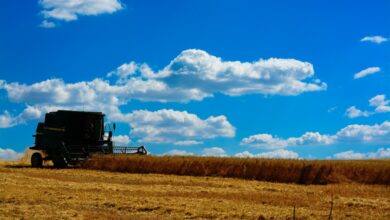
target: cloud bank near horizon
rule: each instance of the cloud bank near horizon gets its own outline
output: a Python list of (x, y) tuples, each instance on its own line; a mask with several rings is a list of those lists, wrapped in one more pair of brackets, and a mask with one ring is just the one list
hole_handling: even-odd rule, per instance
[(307, 146), (322, 146), (336, 144), (349, 144), (353, 143), (374, 144), (390, 144), (390, 121), (385, 121), (381, 124), (368, 125), (356, 124), (351, 124), (339, 130), (336, 134), (330, 135), (325, 135), (318, 132), (307, 132), (299, 137), (290, 137), (285, 139), (274, 136), (270, 134), (256, 134), (242, 139), (239, 145), (245, 146), (249, 146), (262, 149), (283, 149), (288, 147)]

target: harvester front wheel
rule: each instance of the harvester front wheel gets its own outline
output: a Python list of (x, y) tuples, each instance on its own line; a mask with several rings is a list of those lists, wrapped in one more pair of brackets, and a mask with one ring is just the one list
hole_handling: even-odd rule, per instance
[(66, 168), (67, 166), (67, 162), (63, 156), (61, 155), (56, 155), (55, 157), (54, 155), (53, 161), (52, 159), (55, 168)]
[(32, 167), (33, 167), (37, 168), (42, 167), (43, 161), (41, 154), (37, 152), (36, 152), (32, 154), (31, 159), (31, 163)]

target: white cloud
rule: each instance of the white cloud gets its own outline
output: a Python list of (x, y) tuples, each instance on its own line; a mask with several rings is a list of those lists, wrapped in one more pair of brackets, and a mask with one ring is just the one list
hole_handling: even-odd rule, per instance
[(367, 68), (355, 74), (354, 75), (354, 79), (357, 79), (365, 77), (365, 76), (379, 72), (380, 72), (381, 69), (378, 67), (371, 67)]
[(286, 59), (272, 58), (265, 60), (261, 59), (255, 62), (223, 61), (221, 58), (211, 55), (204, 51), (195, 49), (190, 49), (184, 51), (161, 70), (153, 74), (148, 67), (148, 74), (143, 74), (164, 82), (173, 88), (188, 89), (197, 89), (210, 96), (215, 93), (221, 93), (232, 96), (236, 96), (246, 94), (265, 94), (288, 95), (297, 95), (304, 92), (325, 90), (327, 86), (318, 79), (307, 82), (303, 81), (314, 77), (314, 72), (312, 64), (292, 59)]
[(282, 149), (279, 149), (274, 151), (262, 153), (256, 154), (256, 157), (263, 158), (286, 158), (295, 159), (299, 158), (299, 157), (298, 153), (295, 152)]
[(380, 148), (375, 152), (371, 152), (366, 154), (367, 156), (367, 158), (390, 158), (390, 148), (384, 149), (386, 148)]
[(384, 94), (380, 94), (375, 96), (369, 100), (369, 105), (376, 108), (375, 109), (375, 110), (370, 112), (368, 111), (363, 111), (358, 109), (354, 106), (352, 106), (346, 110), (346, 114), (349, 118), (362, 117), (362, 116), (367, 117), (371, 115), (381, 113), (385, 113), (390, 112), (390, 104), (389, 106), (390, 100), (387, 100), (385, 95)]
[(375, 107), (375, 112), (378, 113), (390, 112), (390, 105), (389, 107), (390, 100), (386, 100), (386, 96), (383, 94), (381, 94), (374, 97), (369, 100), (369, 105)]
[(41, 13), (45, 19), (42, 23), (41, 26), (45, 28), (49, 27), (53, 27), (56, 25), (51, 21), (48, 19), (53, 20), (72, 21), (77, 20), (79, 16), (87, 16), (103, 14), (110, 14), (116, 12), (124, 7), (119, 0), (40, 0), (39, 4), (42, 8)]
[(171, 150), (163, 154), (164, 155), (169, 155), (174, 156), (179, 155), (186, 156), (191, 155), (195, 155), (191, 152), (190, 152), (183, 150), (174, 149), (172, 150)]
[(16, 160), (21, 158), (23, 154), (24, 153), (19, 153), (11, 149), (7, 148), (6, 149), (0, 148), (0, 160)]
[(355, 124), (349, 125), (343, 128), (334, 135), (324, 135), (317, 132), (307, 132), (299, 137), (292, 137), (285, 139), (275, 137), (270, 134), (258, 134), (247, 137), (242, 139), (239, 145), (249, 146), (266, 149), (280, 149), (288, 147), (301, 146), (312, 146), (329, 145), (337, 143), (341, 143), (345, 144), (352, 143), (374, 143), (379, 144), (383, 143), (387, 144), (390, 143), (390, 121), (386, 121), (381, 124), (367, 125), (363, 125)]
[(40, 27), (45, 28), (52, 28), (56, 27), (56, 24), (53, 22), (45, 20), (43, 20), (40, 25)]
[(273, 151), (255, 154), (253, 154), (247, 151), (241, 152), (234, 155), (236, 157), (242, 157), (247, 158), (245, 157), (254, 158), (280, 158), (291, 159), (295, 159), (299, 158), (299, 157), (298, 153), (291, 151), (282, 149), (278, 149), (274, 151)]
[(13, 116), (7, 111), (4, 111), (3, 114), (0, 115), (0, 128), (6, 128), (11, 127), (15, 125), (15, 120)]
[(40, 110), (35, 108), (36, 107), (28, 106), (18, 115), (16, 116), (11, 115), (8, 111), (4, 111), (4, 113), (0, 115), (0, 128), (5, 128), (12, 127), (19, 124), (26, 123), (27, 121), (36, 119), (40, 118), (42, 114)]
[(361, 125), (357, 124), (349, 125), (337, 132), (335, 136), (338, 142), (343, 143), (390, 143), (390, 121), (386, 121), (381, 124), (367, 125)]
[(130, 136), (124, 135), (116, 135), (118, 136), (113, 136), (112, 139), (114, 143), (115, 146), (125, 145), (129, 145), (127, 144), (131, 143), (131, 141), (129, 137)]
[(247, 137), (242, 139), (239, 145), (249, 146), (266, 149), (280, 149), (293, 146), (324, 145), (330, 144), (334, 142), (334, 137), (327, 135), (322, 135), (317, 132), (307, 132), (299, 137), (291, 137), (287, 139), (283, 139), (276, 137), (271, 136), (273, 135), (267, 134), (258, 134)]
[(303, 81), (313, 77), (314, 73), (312, 64), (292, 59), (281, 59), (273, 58), (266, 60), (261, 60), (252, 63), (236, 61), (224, 61), (201, 50), (190, 49), (184, 51), (161, 70), (155, 73), (145, 64), (139, 65), (133, 62), (127, 63), (122, 65), (107, 75), (119, 77), (117, 84), (112, 85), (106, 80), (97, 78), (91, 81), (84, 81), (73, 83), (66, 83), (60, 79), (51, 79), (29, 85), (23, 84), (17, 82), (9, 83), (2, 81), (0, 88), (5, 89), (10, 100), (14, 102), (33, 104), (59, 104), (64, 105), (87, 104), (102, 100), (106, 103), (118, 105), (125, 104), (130, 100), (135, 99), (143, 101), (176, 102), (187, 102), (193, 100), (201, 100), (216, 93), (221, 93), (234, 96), (253, 93), (262, 94), (291, 95), (297, 95), (303, 92), (325, 90), (327, 85), (315, 79), (312, 83)]
[(139, 138), (139, 142), (156, 143), (174, 143), (179, 140), (206, 139), (221, 137), (235, 137), (235, 129), (229, 122), (225, 116), (211, 116), (204, 120), (200, 119), (197, 115), (189, 113), (185, 111), (178, 111), (166, 109), (155, 111), (139, 110), (126, 114), (118, 114), (113, 116), (113, 119), (119, 122), (129, 123), (132, 129), (130, 133), (130, 137)]
[(240, 141), (240, 145), (244, 145), (251, 146), (259, 148), (270, 149), (274, 149), (283, 148), (287, 147), (288, 144), (287, 141), (273, 136), (269, 134), (255, 134), (257, 135), (253, 135), (246, 138), (243, 138), (241, 142)]
[(352, 151), (353, 150), (337, 153), (332, 156), (337, 159), (364, 159), (383, 158), (390, 158), (390, 148), (384, 149), (386, 148), (379, 148), (376, 152), (360, 153)]
[(366, 42), (370, 42), (378, 44), (380, 44), (389, 40), (388, 38), (385, 38), (381, 36), (367, 36), (363, 38), (359, 41)]
[(184, 146), (199, 145), (204, 143), (201, 141), (190, 140), (186, 140), (184, 141), (177, 141), (173, 143), (175, 145), (180, 146)]
[(227, 155), (224, 149), (223, 149), (219, 147), (212, 147), (210, 148), (206, 148), (202, 150), (203, 154), (203, 156), (220, 157), (226, 157)]
[(361, 159), (365, 157), (366, 156), (362, 153), (357, 153), (353, 151), (346, 151), (344, 152), (336, 153), (334, 156), (334, 158), (339, 159)]
[(132, 61), (128, 63), (125, 63), (120, 66), (115, 70), (107, 74), (107, 77), (111, 77), (115, 75), (119, 78), (117, 82), (120, 83), (124, 82), (125, 79), (128, 79), (128, 77), (134, 75), (139, 68), (137, 64), (133, 61)]
[[(58, 109), (102, 111), (106, 113), (109, 118), (114, 115), (120, 114), (119, 106), (127, 104), (129, 100), (134, 98), (139, 100), (148, 101), (149, 97), (154, 100), (162, 96), (164, 102), (168, 98), (176, 100), (176, 97), (184, 97), (188, 94), (189, 96), (192, 91), (185, 91), (181, 93), (171, 90), (165, 91), (166, 87), (163, 84), (153, 80), (149, 81), (145, 81), (136, 79), (129, 80), (125, 85), (110, 85), (106, 80), (98, 79), (88, 82), (66, 83), (59, 79), (51, 79), (30, 85), (15, 83), (7, 83), (3, 80), (0, 84), (0, 89), (4, 89), (7, 93), (8, 98), (11, 102), (20, 103), (26, 103), (35, 109), (40, 110), (42, 115), (48, 111), (54, 111)], [(2, 125), (10, 118), (8, 114), (4, 114), (2, 118)], [(18, 123), (12, 123), (13, 126)]]
[(356, 106), (352, 106), (346, 110), (346, 113), (347, 117), (352, 118), (360, 117), (365, 116), (363, 117), (367, 117), (371, 114), (369, 112), (360, 110), (355, 107)]
[(254, 157), (254, 154), (253, 154), (248, 151), (245, 151), (237, 153), (233, 156), (236, 157), (246, 158), (250, 158)]
[(332, 144), (334, 141), (334, 137), (327, 135), (323, 135), (318, 132), (306, 132), (301, 136), (296, 138), (294, 137), (287, 139), (288, 145), (291, 146), (299, 146), (306, 145), (304, 146), (313, 145), (325, 145)]

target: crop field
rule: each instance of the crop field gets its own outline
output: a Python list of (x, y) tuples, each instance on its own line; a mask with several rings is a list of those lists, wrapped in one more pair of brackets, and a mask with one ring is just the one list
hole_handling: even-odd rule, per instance
[(234, 158), (230, 157), (207, 157), (185, 156), (139, 156), (117, 155), (97, 155), (82, 165), (83, 168), (110, 171), (133, 173), (145, 173), (168, 174), (194, 176), (210, 176), (229, 177), (273, 182), (307, 184), (320, 184), (354, 182), (369, 184), (379, 184), (390, 185), (390, 160), (345, 160), (341, 161), (329, 160), (299, 160), (277, 159)]
[[(0, 219), (7, 219), (293, 219), (295, 206), (295, 219), (328, 219), (331, 211), (332, 219), (390, 219), (390, 189), (388, 184), (362, 184), (352, 180), (330, 184), (312, 184), (308, 185), (291, 183), (275, 183), (248, 179), (219, 177), (213, 171), (209, 171), (209, 176), (202, 176), (204, 171), (199, 171), (198, 176), (176, 175), (150, 174), (134, 173), (129, 167), (139, 166), (142, 158), (137, 157), (127, 158), (118, 157), (112, 158), (108, 157), (117, 161), (113, 169), (122, 172), (110, 172), (99, 170), (90, 170), (79, 168), (55, 169), (49, 166), (39, 169), (32, 168), (18, 162), (0, 162)], [(169, 157), (165, 158), (144, 157), (144, 160), (152, 161), (156, 167), (162, 166), (161, 161), (173, 161), (177, 159), (195, 160), (196, 158)], [(106, 167), (98, 167), (98, 163), (96, 158), (89, 163), (89, 169), (109, 169)], [(379, 166), (388, 167), (388, 161), (370, 161)], [(280, 160), (279, 163), (294, 163), (296, 162)], [(119, 165), (127, 167), (126, 169), (118, 170)], [(107, 162), (108, 158), (99, 158), (99, 160)], [(355, 162), (366, 164), (365, 160)]]

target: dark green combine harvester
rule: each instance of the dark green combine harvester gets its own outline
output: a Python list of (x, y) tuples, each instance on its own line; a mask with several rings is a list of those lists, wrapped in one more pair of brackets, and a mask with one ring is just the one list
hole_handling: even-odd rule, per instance
[[(104, 114), (100, 112), (71, 111), (59, 110), (59, 111), (47, 113), (44, 122), (37, 125), (35, 137), (35, 144), (29, 149), (41, 151), (33, 153), (31, 157), (31, 165), (34, 167), (41, 167), (43, 162), (47, 160), (51, 160), (56, 168), (66, 167), (69, 165), (74, 165), (89, 158), (93, 154), (115, 154), (119, 153), (128, 154), (138, 154), (145, 155), (147, 152), (144, 146), (136, 147), (122, 147), (113, 145), (111, 127), (105, 140)], [(115, 130), (115, 124), (113, 124), (113, 130)]]

